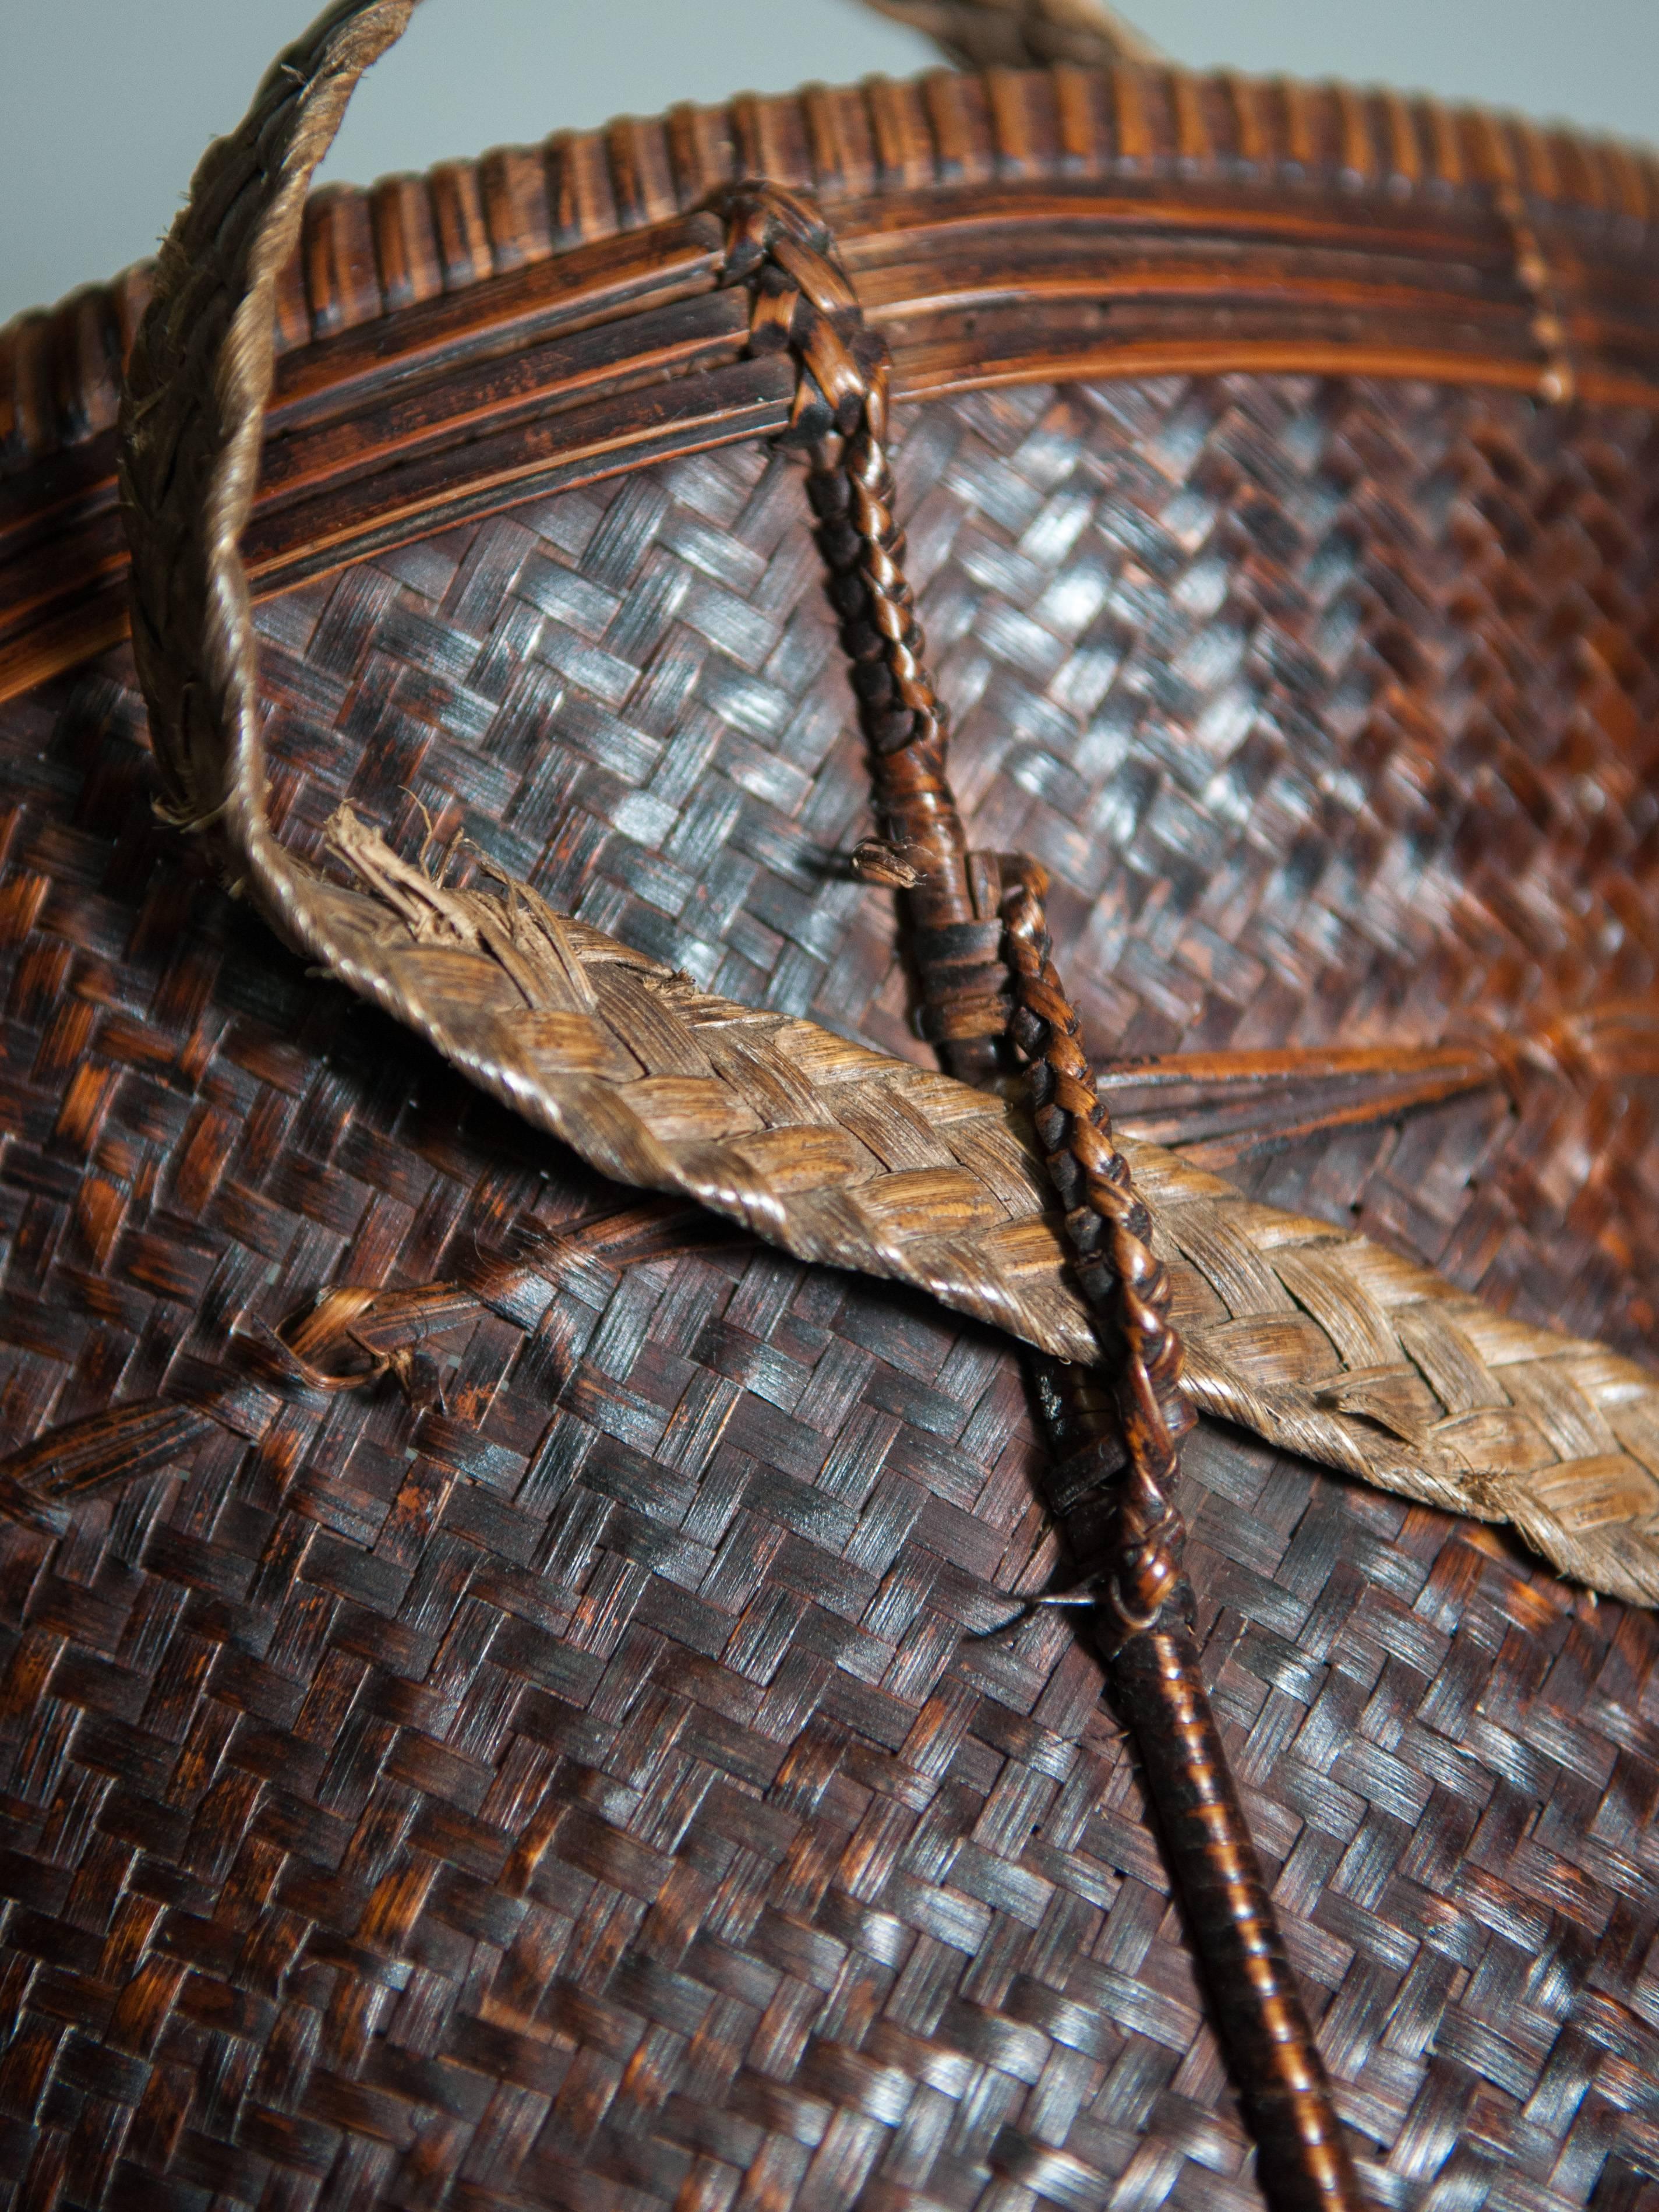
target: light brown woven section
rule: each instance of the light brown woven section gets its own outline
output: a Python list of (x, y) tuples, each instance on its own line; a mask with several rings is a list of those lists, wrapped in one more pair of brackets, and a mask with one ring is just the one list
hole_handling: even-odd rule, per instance
[(345, 811), (331, 824), (331, 842), (372, 890), (365, 895), (317, 881), (307, 896), (311, 943), (342, 980), (409, 1023), (477, 1081), (619, 1182), (685, 1194), (799, 1256), (913, 1283), (953, 1306), (1071, 1358), (1092, 1358), (1097, 1347), (1085, 1306), (1064, 1274), (1058, 1220), (1024, 1115), (998, 1097), (836, 1036), (812, 1022), (733, 1004), (591, 927), (557, 915), (526, 886), (508, 881), (504, 897), (447, 888), (398, 857)]
[[(356, 893), (319, 883), (309, 900), (313, 943), (344, 981), (417, 1027), (466, 1073), (618, 1182), (691, 1195), (798, 1256), (900, 1279), (1069, 1359), (1093, 1356), (1089, 1315), (1071, 1280), (1040, 1158), (1022, 1111), (977, 1090), (843, 1039), (809, 1021), (735, 1006), (586, 925), (557, 915), (528, 887), (506, 880), (501, 895), (445, 886), (343, 810), (330, 840), (370, 890)], [(1659, 1600), (1659, 1382), (1608, 1349), (1513, 1321), (1360, 1235), (1261, 1205), (1175, 1152), (1126, 1140), (1125, 1152), (1176, 1282), (1175, 1319), (1188, 1344), (1188, 1386), (1197, 1404), (1310, 1458), (1426, 1503), (1512, 1523), (1563, 1572), (1637, 1603)]]
[(1136, 1182), (1151, 1206), (1176, 1286), (1175, 1317), (1187, 1344), (1186, 1385), (1197, 1405), (1307, 1456), (1423, 1502), (1514, 1526), (1558, 1568), (1595, 1589), (1647, 1604), (1659, 1599), (1659, 1386), (1647, 1371), (1596, 1343), (1571, 1340), (1502, 1315), (1429, 1269), (1331, 1224), (1261, 1206), (1176, 1155), (1126, 1141)]

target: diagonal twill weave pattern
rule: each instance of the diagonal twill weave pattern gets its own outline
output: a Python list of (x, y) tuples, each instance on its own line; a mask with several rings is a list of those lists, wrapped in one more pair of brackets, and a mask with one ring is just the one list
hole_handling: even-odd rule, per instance
[[(412, 1419), (392, 1395), (244, 1408), (262, 1443), (201, 1446), (187, 1472), (78, 1509), (66, 1538), (0, 1531), (8, 1649), (4, 1963), (19, 2026), (0, 2068), (8, 2177), (63, 2203), (521, 2202), (921, 2203), (1252, 2202), (1243, 2148), (1122, 1752), (1063, 1628), (1036, 1622), (1008, 1645), (961, 1643), (1046, 1571), (1023, 1394), (1006, 1346), (899, 1292), (732, 1253), (567, 1274), (537, 1331), (492, 1316), (453, 1346), (445, 1411)], [(987, 840), (1037, 848), (1063, 887), (1054, 915), (1094, 1028), (1121, 1048), (1416, 1032), (1645, 988), (1654, 938), (1640, 639), (1655, 606), (1644, 424), (1596, 415), (1577, 428), (1502, 398), (1255, 380), (986, 398), (919, 412), (903, 457), (927, 622), (963, 706), (957, 759)], [(1344, 2113), (1378, 2151), (1381, 2201), (1522, 2191), (1539, 2206), (1638, 2203), (1651, 2142), (1655, 1633), (1649, 1617), (1578, 1596), (1486, 1535), (1211, 1428), (1188, 1450), (1211, 1674)], [(283, 835), (315, 851), (331, 808), (405, 786), (556, 902), (723, 991), (908, 1049), (888, 916), (834, 865), (862, 827), (837, 669), (789, 465), (742, 451), (630, 478), (394, 556), (264, 610), (275, 791)], [(273, 1325), (323, 1282), (429, 1280), (527, 1212), (567, 1219), (611, 1201), (389, 1026), (316, 984), (189, 870), (153, 822), (132, 696), (118, 664), (7, 709), (4, 1421), (11, 1441), (106, 1402), (220, 1385), (231, 1332)], [(1297, 1150), (1254, 1171), (1259, 1196), (1363, 1224), (1516, 1311), (1641, 1346), (1650, 1281), (1620, 1228), (1652, 1217), (1644, 1089), (1585, 1091), (1545, 1067), (1519, 1090)], [(1201, 727), (1207, 775), (1170, 732)]]

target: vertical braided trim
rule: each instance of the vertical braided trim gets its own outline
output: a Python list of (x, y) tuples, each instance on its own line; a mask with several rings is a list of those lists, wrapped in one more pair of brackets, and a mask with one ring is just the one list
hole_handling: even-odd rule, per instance
[(728, 228), (724, 281), (751, 286), (751, 350), (792, 349), (802, 369), (790, 427), (782, 442), (808, 448), (812, 460), (807, 484), (870, 759), (873, 798), (884, 844), (861, 848), (864, 873), (901, 889), (921, 986), (920, 1033), (942, 1047), (950, 1070), (965, 1080), (984, 1080), (994, 1073), (1007, 1017), (994, 891), (974, 866), (945, 771), (948, 720), (926, 663), (926, 646), (904, 570), (905, 539), (896, 519), (894, 484), (888, 455), (889, 356), (884, 340), (867, 327), (826, 223), (808, 200), (780, 186), (750, 183), (720, 194), (713, 205)]
[(1171, 1279), (1151, 1246), (1152, 1224), (1096, 1087), (1078, 1019), (1056, 972), (1042, 902), (1048, 878), (1033, 861), (1007, 858), (1002, 910), (1017, 1000), (1010, 1032), (1027, 1059), (1035, 1123), (1103, 1349), (1117, 1423), (1103, 1423), (1094, 1394), (1075, 1370), (1048, 1368), (1039, 1381), (1052, 1436), (1069, 1454), (1053, 1502), (1072, 1547), (1088, 1565), (1089, 1631), (1100, 1653), (1115, 1700), (1133, 1735), (1193, 1943), (1256, 2148), (1258, 2176), (1274, 2212), (1358, 2212), (1364, 2200), (1203, 1679), (1190, 1585), (1182, 1567), (1186, 1527), (1177, 1507), (1178, 1440), (1194, 1419), (1178, 1393), (1183, 1349), (1170, 1316)]
[[(1258, 2172), (1275, 2212), (1359, 2212), (1364, 2202), (1202, 1679), (1176, 1495), (1179, 1436), (1194, 1419), (1176, 1394), (1182, 1364), (1167, 1270), (1152, 1249), (1152, 1224), (1097, 1091), (1078, 1022), (1054, 966), (1042, 904), (1048, 878), (1032, 862), (972, 854), (947, 779), (947, 719), (925, 663), (925, 646), (906, 576), (888, 450), (886, 348), (866, 329), (829, 229), (810, 203), (784, 189), (754, 183), (716, 201), (728, 229), (726, 281), (750, 284), (754, 349), (791, 349), (801, 371), (787, 441), (814, 449), (810, 494), (870, 754), (875, 806), (889, 842), (866, 859), (866, 872), (901, 887), (922, 990), (921, 1027), (964, 1078), (992, 1073), (1002, 1027), (1026, 1058), (1036, 1133), (1103, 1346), (1117, 1421), (1101, 1425), (1084, 1389), (1050, 1378), (1059, 1439), (1082, 1443), (1067, 1472), (1091, 1532), (1091, 1626), (1120, 1708), (1135, 1735), (1189, 1928), (1258, 2154)], [(1004, 938), (1015, 993), (1011, 1019), (988, 977)]]
[(1061, 1204), (1081, 1285), (1097, 1321), (1121, 1424), (1127, 1464), (1117, 1485), (1109, 1565), (1103, 1572), (1102, 1596), (1123, 1632), (1150, 1630), (1179, 1589), (1185, 1530), (1175, 1501), (1179, 1473), (1177, 1442), (1195, 1418), (1178, 1390), (1184, 1355), (1170, 1316), (1171, 1286), (1168, 1270), (1152, 1249), (1152, 1218), (1133, 1186), (1128, 1163), (1117, 1146), (1082, 1043), (1080, 1025), (1055, 970), (1042, 902), (1048, 879), (1036, 863), (1018, 859), (1003, 864), (1013, 878), (1001, 904), (1017, 1000), (1011, 1035), (1029, 1060), (1029, 1090), (1037, 1137)]

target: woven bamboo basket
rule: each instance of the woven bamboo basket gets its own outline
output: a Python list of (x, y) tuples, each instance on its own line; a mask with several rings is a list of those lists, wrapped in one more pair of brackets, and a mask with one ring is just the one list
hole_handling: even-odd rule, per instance
[[(18, 2210), (987, 2212), (1261, 2205), (1253, 2156), (1129, 1740), (1064, 1611), (1015, 1612), (1059, 1571), (1025, 1344), (1092, 1356), (1018, 1108), (940, 1078), (896, 901), (849, 864), (872, 825), (863, 750), (788, 425), (799, 375), (721, 274), (720, 191), (762, 178), (812, 198), (893, 368), (892, 466), (975, 846), (1042, 863), (1054, 941), (1172, 1279), (1199, 1424), (1182, 1457), (1204, 1672), (1365, 2193), (1377, 2207), (1659, 2207), (1659, 164), (1645, 153), (1392, 94), (1189, 75), (1139, 55), (1082, 10), (929, 17), (975, 67), (630, 121), (311, 200), (275, 290), (276, 369), (246, 532), (270, 825), (337, 904), (283, 941), (177, 817), (177, 761), (156, 767), (134, 660), (116, 465), (121, 379), (155, 283), (143, 268), (0, 331), (0, 1499), (1, 2181)], [(522, 1066), (485, 1033), (507, 974), (542, 1026)], [(829, 1165), (764, 1182), (782, 1099)], [(431, 962), (401, 995), (374, 981), (372, 893), (382, 940)], [(445, 853), (447, 936), (409, 922)]]

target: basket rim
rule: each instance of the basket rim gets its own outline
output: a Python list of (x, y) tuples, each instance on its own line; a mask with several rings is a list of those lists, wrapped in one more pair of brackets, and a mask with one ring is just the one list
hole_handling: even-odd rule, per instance
[[(1429, 99), (1126, 64), (1109, 70), (951, 70), (673, 111), (357, 187), (316, 192), (278, 299), (279, 373), (249, 551), (255, 586), (264, 594), (441, 527), (632, 467), (776, 429), (787, 400), (776, 367), (742, 362), (732, 301), (714, 290), (718, 240), (700, 204), (732, 177), (768, 173), (832, 209), (855, 284), (894, 347), (896, 397), (917, 399), (988, 385), (1224, 372), (1373, 375), (1498, 386), (1659, 410), (1659, 155)], [(0, 330), (0, 699), (117, 643), (125, 629), (125, 551), (116, 510), (112, 429), (123, 363), (150, 289), (143, 264)], [(510, 362), (518, 385), (504, 401), (496, 372)]]

